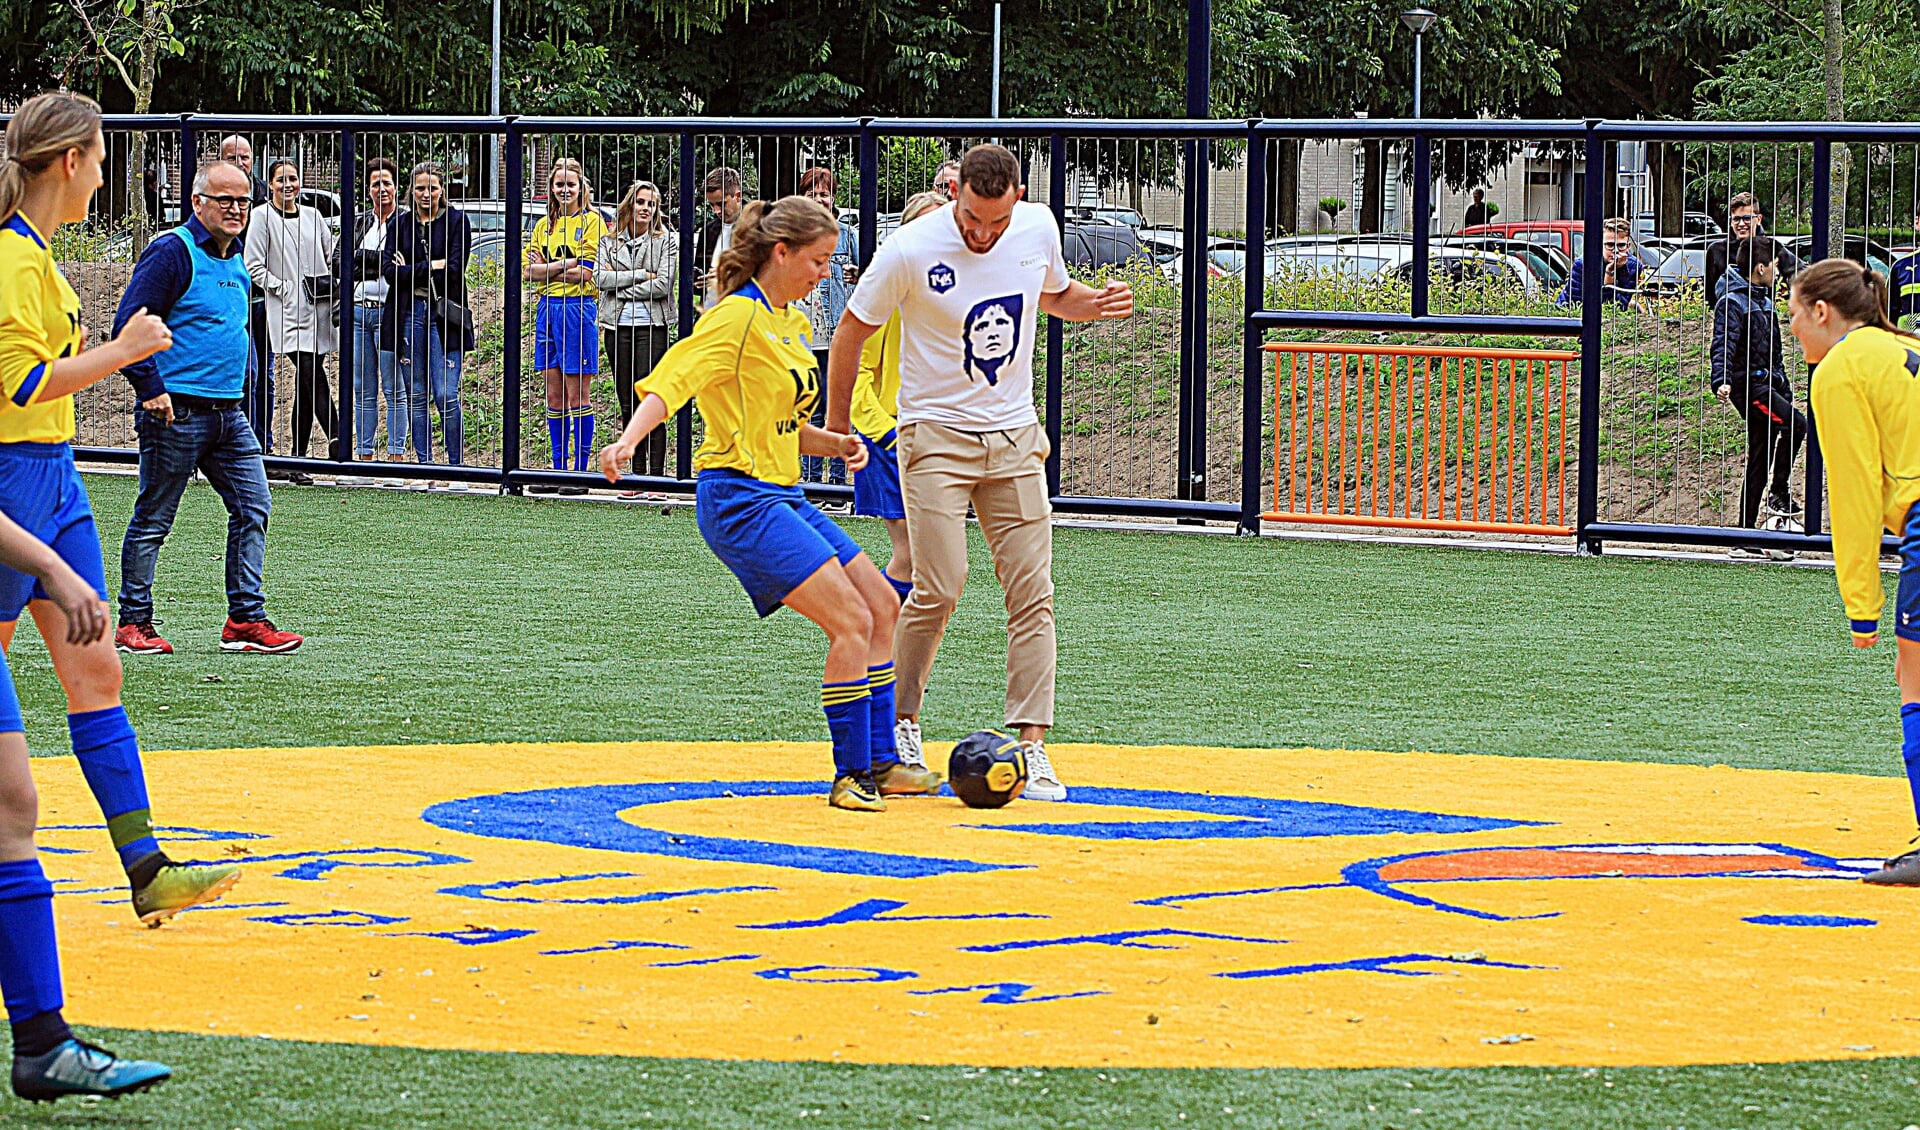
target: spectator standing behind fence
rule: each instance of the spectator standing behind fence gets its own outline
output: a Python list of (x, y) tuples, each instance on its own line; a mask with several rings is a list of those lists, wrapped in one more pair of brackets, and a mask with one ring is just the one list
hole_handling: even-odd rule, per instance
[[(1721, 283), (1725, 278), (1732, 248), (1738, 240), (1764, 234), (1764, 216), (1752, 192), (1741, 192), (1729, 199), (1728, 212), (1730, 233), (1709, 243), (1706, 252), (1704, 282), (1708, 303), (1717, 300)], [(1800, 267), (1800, 261), (1783, 246), (1778, 246), (1780, 277), (1790, 279)]]
[[(1891, 267), (1889, 283), (1889, 313), (1899, 330), (1912, 332), (1920, 322), (1920, 249), (1894, 261)], [(1920, 237), (1920, 204), (1916, 204), (1912, 230)]]
[(931, 183), (931, 191), (939, 194), (944, 200), (951, 201), (957, 197), (959, 188), (961, 161), (949, 159), (936, 168)]
[[(678, 235), (668, 230), (660, 206), (660, 190), (653, 182), (641, 180), (632, 184), (619, 204), (613, 228), (601, 242), (593, 280), (600, 293), (598, 315), (603, 347), (612, 369), (624, 427), (637, 409), (635, 383), (649, 374), (668, 347), (668, 326), (673, 323), (679, 255)], [(664, 476), (667, 439), (664, 427), (649, 431), (637, 444), (631, 468), (633, 474)], [(622, 490), (621, 498), (641, 498), (641, 491)]]
[[(443, 169), (437, 162), (425, 161), (414, 166), (411, 176), (411, 209), (395, 220), (393, 240), (385, 271), (391, 290), (382, 322), (383, 345), (393, 350), (395, 371), (406, 390), (414, 452), (421, 463), (435, 462), (429, 406), (439, 414), (447, 465), (463, 464), (463, 417), (459, 391), (464, 353), (473, 349), (474, 336), (464, 272), (471, 247), (471, 227), (464, 213), (445, 202)], [(466, 489), (456, 480), (451, 489)]]
[(1472, 192), (1472, 200), (1465, 210), (1463, 218), (1463, 227), (1471, 228), (1489, 223), (1499, 210), (1497, 206), (1487, 203), (1484, 199), (1484, 190), (1476, 187)]
[[(1778, 276), (1778, 243), (1768, 236), (1739, 239), (1714, 305), (1710, 383), (1714, 394), (1741, 413), (1747, 425), (1747, 453), (1741, 500), (1740, 526), (1755, 527), (1763, 509), (1786, 528), (1799, 530), (1800, 505), (1788, 493), (1792, 465), (1807, 434), (1807, 419), (1794, 406), (1794, 390), (1786, 370), (1780, 324), (1772, 292)], [(1732, 551), (1737, 557), (1763, 556), (1765, 551), (1742, 547)]]
[[(1632, 252), (1630, 225), (1626, 219), (1615, 217), (1604, 221), (1602, 249), (1603, 260), (1602, 301), (1624, 309), (1637, 301), (1642, 263)], [(1576, 307), (1582, 304), (1584, 256), (1575, 259), (1568, 277), (1556, 299), (1558, 307)]]
[(372, 208), (356, 215), (350, 240), (339, 241), (335, 256), (352, 253), (354, 289), (347, 312), (352, 322), (343, 329), (354, 335), (353, 381), (356, 457), (365, 462), (373, 459), (380, 396), (386, 397), (387, 460), (397, 462), (405, 460), (408, 419), (406, 384), (397, 378), (395, 351), (382, 345), (382, 323), (391, 285), (383, 274), (398, 214), (397, 165), (386, 157), (375, 157), (367, 162), (367, 192)]
[(303, 637), (279, 630), (266, 617), (262, 581), (266, 530), (271, 507), (260, 442), (239, 406), (249, 368), (246, 308), (249, 283), (242, 237), (251, 200), (243, 173), (217, 161), (199, 169), (193, 182), (192, 215), (185, 224), (151, 243), (135, 267), (115, 316), (115, 335), (142, 308), (164, 319), (173, 334), (173, 348), (121, 369), (135, 387), (140, 486), (122, 549), (118, 647), (139, 654), (170, 653), (173, 647), (154, 632), (152, 586), (159, 551), (172, 526), (180, 500), (195, 469), (201, 471), (228, 509), (225, 580), (229, 615), (220, 637), (222, 650), (280, 653), (299, 647)]
[(697, 285), (702, 295), (703, 309), (710, 309), (717, 303), (719, 296), (715, 287), (714, 265), (719, 254), (731, 245), (733, 228), (743, 208), (741, 176), (736, 169), (722, 167), (710, 171), (703, 182), (706, 202), (713, 213), (697, 233), (694, 259), (699, 276)]
[[(265, 291), (255, 284), (250, 291), (248, 335), (252, 359), (244, 401), (244, 410), (265, 450), (272, 451), (275, 402), (273, 376), (274, 365), (269, 340)], [(218, 159), (237, 168), (248, 178), (251, 208), (267, 207), (270, 197), (268, 186), (254, 174), (253, 150), (249, 140), (241, 135), (235, 134), (222, 138)], [(272, 477), (285, 477), (278, 472)]]
[[(324, 356), (337, 350), (334, 305), (337, 277), (331, 273), (336, 239), (315, 207), (299, 203), (301, 179), (295, 162), (279, 158), (269, 164), (268, 179), (271, 196), (269, 207), (252, 209), (246, 233), (244, 259), (253, 284), (265, 292), (269, 338), (273, 352), (291, 360), (295, 375), (292, 424), (292, 455), (307, 457), (312, 428), (316, 419), (330, 440), (337, 435), (336, 405), (325, 372)], [(312, 478), (296, 472), (292, 481), (310, 483)]]
[[(843, 222), (827, 274), (815, 289), (805, 307), (813, 328), (813, 349), (820, 372), (825, 373), (833, 332), (844, 312), (858, 274), (859, 251), (857, 235), (851, 226)], [(801, 195), (817, 202), (837, 216), (834, 173), (826, 167), (813, 167), (803, 173), (799, 185)], [(846, 483), (845, 461), (806, 455), (802, 460), (804, 480), (842, 485)], [(812, 422), (815, 427), (824, 426), (826, 401), (824, 396), (816, 400)]]
[[(579, 161), (560, 157), (549, 172), (547, 213), (536, 225), (524, 255), (523, 277), (537, 284), (538, 298), (535, 325), (535, 366), (544, 378), (552, 469), (585, 471), (594, 433), (594, 419), (589, 399), (589, 382), (598, 372), (598, 343), (594, 275), (600, 243), (606, 233), (605, 222), (592, 206), (591, 193)], [(558, 494), (586, 494), (585, 486), (559, 486)], [(530, 493), (554, 493), (553, 487), (533, 486)]]

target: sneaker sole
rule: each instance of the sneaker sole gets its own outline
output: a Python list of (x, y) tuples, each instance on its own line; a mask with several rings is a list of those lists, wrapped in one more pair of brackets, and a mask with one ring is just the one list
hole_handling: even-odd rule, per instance
[(882, 786), (880, 791), (882, 798), (900, 796), (936, 796), (946, 784), (943, 780), (929, 788), (904, 788), (896, 789)]
[(1065, 785), (1056, 784), (1049, 787), (1030, 780), (1022, 794), (1022, 798), (1048, 802), (1061, 802), (1067, 799), (1068, 791)]
[(877, 802), (872, 803), (856, 800), (850, 802), (838, 799), (829, 799), (830, 807), (846, 811), (859, 812), (886, 812), (886, 806), (883, 799)]
[(37, 1094), (31, 1095), (15, 1092), (16, 1096), (24, 1101), (39, 1103), (52, 1103), (64, 1098), (97, 1099), (115, 1100), (124, 1096), (144, 1092), (169, 1081), (171, 1076), (145, 1080), (108, 1091), (75, 1091), (52, 1094)]
[(238, 883), (241, 872), (235, 872), (205, 889), (193, 900), (176, 907), (148, 912), (139, 916), (141, 921), (150, 929), (157, 929), (173, 916), (189, 908), (217, 900), (228, 892)]
[(272, 654), (279, 654), (294, 650), (301, 646), (304, 640), (294, 642), (274, 647), (269, 647), (249, 641), (233, 641), (223, 640), (220, 644), (220, 648), (225, 651), (242, 652), (256, 652)]
[(117, 651), (137, 655), (163, 655), (172, 653), (171, 648), (136, 648), (116, 643), (115, 647)]

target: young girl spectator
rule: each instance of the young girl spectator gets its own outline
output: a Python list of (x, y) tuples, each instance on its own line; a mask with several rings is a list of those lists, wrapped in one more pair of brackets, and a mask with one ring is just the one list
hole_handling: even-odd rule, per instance
[(324, 370), (324, 355), (337, 351), (332, 264), (336, 240), (316, 208), (300, 203), (301, 177), (296, 163), (285, 158), (271, 161), (268, 168), (269, 206), (252, 211), (245, 235), (245, 264), (255, 284), (265, 292), (269, 340), (273, 354), (289, 356), (295, 371), (292, 455), (307, 457), (313, 423), (317, 419), (330, 440), (337, 434), (335, 403)]
[(406, 393), (414, 449), (420, 462), (433, 462), (429, 401), (439, 414), (448, 464), (458, 466), (463, 462), (463, 420), (459, 391), (464, 353), (474, 347), (473, 325), (468, 309), (464, 270), (471, 247), (471, 229), (466, 215), (445, 201), (443, 169), (437, 162), (425, 161), (414, 166), (411, 179), (411, 209), (397, 219), (387, 274), (392, 288), (383, 319), (383, 342), (391, 345)]
[[(600, 297), (598, 315), (604, 350), (611, 364), (624, 425), (630, 423), (637, 408), (635, 382), (649, 374), (668, 347), (668, 328), (673, 322), (679, 254), (679, 237), (668, 229), (660, 207), (660, 190), (652, 182), (641, 180), (631, 186), (619, 205), (612, 231), (601, 241), (593, 278)], [(633, 474), (663, 476), (668, 436), (658, 428), (641, 440), (632, 465)], [(621, 491), (621, 498), (639, 498), (640, 491)]]
[[(536, 224), (524, 255), (523, 278), (538, 285), (535, 331), (535, 366), (545, 382), (552, 465), (555, 470), (584, 470), (594, 431), (594, 418), (589, 399), (589, 382), (598, 372), (594, 271), (597, 265), (599, 244), (607, 232), (604, 220), (592, 206), (591, 193), (579, 161), (565, 157), (555, 161), (548, 178), (546, 215)], [(584, 494), (585, 487), (559, 487), (562, 494)], [(535, 493), (549, 493), (551, 488), (532, 487)]]

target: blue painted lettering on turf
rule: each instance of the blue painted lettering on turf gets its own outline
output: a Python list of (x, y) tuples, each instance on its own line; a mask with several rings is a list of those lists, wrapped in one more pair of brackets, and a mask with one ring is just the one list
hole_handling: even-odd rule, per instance
[(408, 921), (408, 917), (382, 915), (369, 912), (333, 909), (327, 911), (251, 917), (247, 920), (286, 926), (364, 927), (399, 924)]
[(67, 848), (48, 846), (37, 846), (36, 849), (39, 854), (46, 855), (75, 855), (86, 854), (85, 849)]
[(959, 947), (964, 952), (996, 953), (1008, 951), (1091, 944), (1140, 949), (1169, 950), (1186, 948), (1178, 945), (1157, 944), (1143, 940), (1150, 938), (1182, 938), (1271, 945), (1288, 944), (1287, 940), (1234, 935), (1166, 928), (1121, 931), (1108, 933), (1068, 936), (1051, 939), (1020, 940)]
[(500, 943), (534, 935), (536, 931), (524, 928), (469, 927), (463, 930), (391, 933), (380, 935), (387, 937), (421, 937), (436, 938), (454, 941), (463, 946), (474, 946)]
[(820, 984), (855, 983), (883, 983), (917, 978), (918, 974), (910, 971), (878, 967), (812, 965), (795, 967), (785, 967), (756, 971), (755, 975), (763, 979)]
[(1262, 969), (1240, 970), (1215, 973), (1216, 977), (1235, 979), (1253, 979), (1295, 976), (1324, 972), (1348, 971), (1378, 973), (1398, 976), (1419, 977), (1435, 975), (1433, 970), (1409, 967), (1423, 965), (1465, 965), (1507, 969), (1530, 970), (1558, 968), (1554, 967), (1496, 961), (1476, 956), (1454, 956), (1425, 953), (1408, 953), (1333, 962), (1313, 963)]
[(1106, 990), (1093, 990), (1028, 996), (1034, 986), (1016, 982), (994, 983), (923, 990), (909, 990), (910, 995), (932, 995), (983, 992), (977, 1003), (1001, 1005), (1011, 1005), (1040, 1003), (1108, 994)]
[(1044, 919), (1050, 916), (1042, 914), (1011, 912), (923, 915), (897, 915), (890, 913), (908, 906), (906, 901), (875, 898), (863, 901), (821, 918), (758, 924), (742, 924), (736, 928), (759, 930), (796, 930), (865, 922), (897, 922), (952, 921), (990, 919)]
[(565, 956), (604, 952), (612, 952), (629, 949), (642, 948), (687, 950), (692, 947), (682, 944), (643, 940), (610, 940), (597, 945), (574, 949), (540, 951), (542, 956)]
[(1878, 924), (1877, 920), (1865, 918), (1823, 915), (1763, 914), (1745, 917), (1742, 921), (1752, 924), (1774, 926), (1846, 928), (1851, 927), (1872, 927)]
[(238, 858), (235, 862), (251, 865), (300, 861), (293, 866), (279, 872), (277, 877), (307, 881), (320, 881), (336, 870), (344, 867), (367, 868), (415, 868), (469, 863), (466, 858), (450, 854), (410, 849), (369, 847), (291, 853)]
[(700, 966), (743, 961), (756, 960), (764, 955), (743, 953), (706, 958), (651, 963), (648, 968), (674, 968)]
[(268, 901), (253, 903), (235, 903), (223, 902), (207, 903), (185, 908), (178, 913), (199, 913), (215, 911), (248, 910), (264, 909), (282, 907), (292, 905), (284, 901)]
[[(809, 781), (713, 781), (571, 787), (486, 795), (439, 803), (427, 809), (421, 818), (438, 828), (476, 835), (721, 862), (758, 864), (826, 873), (909, 879), (1021, 868), (1024, 864), (898, 854), (671, 832), (630, 822), (622, 816), (638, 808), (681, 802), (734, 798), (819, 796), (828, 789), (825, 783)], [(970, 826), (984, 831), (1007, 831), (1111, 841), (1276, 838), (1390, 834), (1451, 834), (1538, 825), (1534, 822), (1288, 800), (1147, 790), (1086, 787), (1074, 790), (1074, 804), (1170, 811), (1216, 819), (1159, 821), (1135, 820)]]
[(697, 888), (641, 892), (635, 894), (593, 897), (551, 898), (503, 895), (496, 892), (526, 887), (535, 887), (610, 879), (639, 878), (638, 874), (626, 872), (609, 872), (495, 881), (490, 883), (461, 885), (443, 888), (437, 893), (496, 902), (546, 904), (597, 905), (615, 905), (658, 902), (696, 896), (775, 891), (774, 887), (758, 885)]
[(1185, 893), (1135, 900), (1135, 905), (1150, 906), (1164, 906), (1185, 910), (1184, 903), (1211, 899), (1240, 897), (1301, 891), (1336, 889), (1347, 886), (1345, 882), (1334, 882), (1218, 891)]

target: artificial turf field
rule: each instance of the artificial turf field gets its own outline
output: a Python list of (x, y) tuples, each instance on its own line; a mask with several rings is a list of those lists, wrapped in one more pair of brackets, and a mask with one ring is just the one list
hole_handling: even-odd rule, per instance
[[(1873, 774), (1897, 770), (1890, 648), (1860, 656), (1848, 649), (1830, 573), (1810, 570), (1061, 530), (1056, 558), (1062, 650), (1059, 742), (1356, 748), (1678, 762)], [(181, 655), (130, 666), (127, 699), (147, 746), (158, 749), (532, 740), (817, 739), (818, 632), (791, 615), (758, 626), (731, 581), (703, 549), (688, 512), (325, 489), (277, 491), (268, 573), (270, 615), (310, 638), (306, 650), (284, 658), (225, 656), (212, 647), (221, 614), (219, 504), (206, 489), (191, 492), (161, 565), (162, 618)], [(154, 1126), (1129, 1125), (1888, 1125), (1920, 1121), (1920, 1063), (1904, 1060), (1684, 1068), (1311, 1071), (991, 1070), (493, 1055), (106, 1032), (109, 1044), (169, 1060), (181, 1079), (155, 1095), (107, 1107), (2, 1108), (21, 1125), (103, 1122)], [(926, 719), (930, 731), (957, 733), (997, 719), (1002, 635), (986, 557), (948, 637)], [(63, 750), (58, 695), (32, 633), (23, 633), (13, 657), (36, 752)], [(131, 481), (95, 476), (90, 489), (110, 542), (125, 528)], [(885, 542), (877, 523), (854, 523), (855, 535), (876, 549)], [(1906, 829), (1890, 826), (1872, 848), (1893, 851)]]

